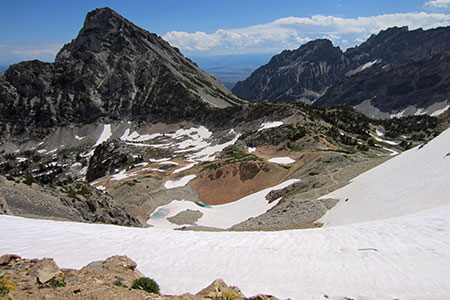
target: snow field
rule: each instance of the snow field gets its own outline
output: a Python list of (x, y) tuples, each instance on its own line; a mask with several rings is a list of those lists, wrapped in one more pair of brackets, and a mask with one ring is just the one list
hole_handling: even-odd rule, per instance
[[(279, 190), (299, 181), (298, 179), (290, 179), (280, 184), (249, 195), (231, 203), (220, 205), (213, 205), (209, 208), (202, 207), (190, 201), (179, 200), (175, 200), (167, 205), (158, 207), (147, 222), (147, 224), (157, 227), (174, 229), (182, 226), (170, 223), (167, 219), (176, 215), (181, 212), (189, 209), (200, 211), (203, 215), (196, 223), (197, 225), (227, 229), (252, 217), (258, 216), (266, 212), (278, 203), (279, 199), (270, 203), (265, 199), (266, 195), (273, 190)], [(152, 218), (160, 209), (169, 213), (163, 218)], [(171, 186), (184, 183), (191, 176), (185, 176), (177, 183), (171, 183)], [(186, 178), (183, 182), (180, 181)]]
[(149, 228), (140, 229), (106, 225), (76, 223), (29, 219), (0, 215), (0, 225), (2, 232), (0, 239), (0, 253), (17, 253), (24, 257), (53, 257), (60, 267), (79, 268), (93, 261), (104, 259), (113, 255), (126, 255), (137, 262), (139, 271), (156, 280), (165, 294), (195, 293), (207, 286), (215, 279), (222, 278), (229, 284), (239, 286), (246, 296), (262, 293), (271, 294), (284, 299), (324, 299), (324, 295), (328, 295), (329, 299), (342, 299), (346, 297), (357, 299), (446, 299), (450, 293), (450, 206), (444, 206), (415, 214), (387, 220), (327, 228), (273, 232), (201, 232), (179, 231)]
[(319, 221), (328, 226), (354, 223), (395, 217), (417, 212), (426, 209), (450, 204), (450, 154), (450, 128), (422, 147), (413, 148), (390, 160), (354, 178), (349, 185), (322, 197), (342, 200), (324, 216)]

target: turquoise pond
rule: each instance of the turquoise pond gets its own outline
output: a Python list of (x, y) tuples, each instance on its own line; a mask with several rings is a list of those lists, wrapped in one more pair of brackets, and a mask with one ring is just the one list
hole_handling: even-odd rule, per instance
[(149, 217), (152, 219), (159, 219), (163, 218), (167, 216), (169, 212), (167, 209), (163, 208), (160, 208)]

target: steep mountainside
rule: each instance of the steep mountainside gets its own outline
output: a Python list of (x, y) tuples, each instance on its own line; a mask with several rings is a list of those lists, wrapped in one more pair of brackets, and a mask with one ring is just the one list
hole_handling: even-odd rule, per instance
[(243, 101), (229, 92), (217, 79), (201, 71), (196, 64), (183, 56), (178, 49), (172, 47), (161, 38), (136, 26), (109, 8), (103, 8), (92, 11), (87, 15), (84, 25), (76, 39), (65, 45), (57, 55), (54, 63), (46, 63), (38, 61), (28, 61), (13, 65), (0, 77), (0, 112), (2, 132), (22, 132), (31, 130), (75, 123), (80, 124), (90, 123), (102, 118), (106, 120), (128, 119), (142, 121), (157, 122), (163, 120), (167, 122), (202, 118), (210, 108), (231, 106)]
[(349, 63), (339, 48), (333, 46), (329, 40), (322, 39), (313, 41), (306, 44), (295, 50), (287, 50), (278, 55), (274, 56), (269, 63), (259, 68), (248, 78), (244, 81), (239, 81), (233, 89), (233, 92), (245, 98), (253, 100), (272, 100), (295, 101), (301, 100), (307, 102), (316, 99), (326, 88), (334, 83), (345, 71)]
[[(382, 117), (384, 111), (387, 118), (391, 112), (401, 112), (411, 106), (414, 106), (427, 109), (434, 105), (450, 99), (450, 52), (435, 55), (410, 63), (403, 65), (394, 65), (379, 69), (366, 72), (364, 71), (358, 73), (329, 88), (325, 94), (314, 104), (320, 106), (329, 106), (343, 103), (351, 106), (355, 106), (361, 110), (366, 109), (365, 113), (374, 117)], [(435, 107), (438, 109), (443, 107)]]
[[(380, 32), (378, 35), (373, 35), (365, 42), (358, 47), (348, 49), (345, 53), (322, 40), (310, 42), (293, 51), (284, 51), (272, 59), (270, 63), (257, 69), (251, 76), (236, 85), (233, 90), (236, 94), (251, 100), (310, 101), (319, 106), (342, 104), (354, 106), (368, 115), (376, 117), (385, 117), (402, 112), (402, 115), (426, 113), (431, 114), (444, 111), (450, 104), (448, 81), (450, 70), (446, 56), (450, 49), (450, 26), (427, 30), (417, 29), (410, 32), (407, 27), (394, 27)], [(311, 51), (309, 56), (303, 53), (313, 45), (328, 45), (319, 51)], [(320, 72), (307, 73), (305, 66), (313, 67), (313, 65), (320, 66)], [(299, 76), (299, 74), (309, 74), (309, 76)]]

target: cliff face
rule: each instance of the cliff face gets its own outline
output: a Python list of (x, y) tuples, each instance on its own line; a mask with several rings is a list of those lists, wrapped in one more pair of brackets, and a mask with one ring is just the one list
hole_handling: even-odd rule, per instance
[(293, 51), (285, 51), (273, 57), (268, 64), (259, 68), (247, 79), (237, 84), (233, 90), (238, 95), (254, 101), (266, 100), (297, 101), (313, 102), (320, 107), (338, 104), (357, 106), (370, 99), (370, 105), (380, 111), (389, 114), (404, 110), (409, 107), (421, 108), (425, 109), (437, 103), (444, 105), (450, 103), (447, 81), (450, 71), (446, 57), (450, 50), (450, 27), (444, 27), (428, 30), (421, 29), (409, 31), (407, 27), (393, 27), (372, 36), (358, 47), (348, 49), (345, 53), (326, 40), (318, 40), (310, 42)]
[(101, 8), (88, 13), (83, 27), (76, 38), (64, 46), (57, 55), (54, 63), (46, 63), (38, 61), (28, 61), (11, 66), (0, 79), (0, 112), (3, 123), (3, 129), (10, 129), (16, 132), (29, 131), (35, 128), (48, 128), (59, 125), (91, 123), (99, 119), (128, 119), (153, 122), (164, 120), (168, 122), (201, 118), (210, 108), (231, 106), (243, 102), (222, 85), (217, 79), (201, 71), (196, 64), (183, 56), (178, 49), (172, 47), (163, 39), (136, 26), (109, 8)]
[(450, 101), (450, 52), (434, 55), (418, 61), (403, 65), (390, 66), (383, 69), (373, 70), (369, 72), (361, 72), (334, 85), (328, 89), (324, 96), (318, 99), (315, 105), (322, 106), (329, 106), (339, 104), (345, 104), (351, 106), (357, 106), (366, 101), (370, 101), (370, 105), (377, 108), (381, 111), (390, 113), (403, 111), (410, 106), (413, 106), (426, 109), (437, 103)]
[(310, 42), (302, 46), (296, 50), (287, 50), (273, 57), (268, 64), (259, 68), (248, 78), (244, 81), (238, 82), (233, 89), (233, 92), (245, 98), (253, 100), (272, 100), (295, 101), (301, 100), (307, 102), (315, 99), (329, 86), (342, 76), (346, 69), (349, 63), (339, 48), (333, 46), (331, 42), (323, 39)]

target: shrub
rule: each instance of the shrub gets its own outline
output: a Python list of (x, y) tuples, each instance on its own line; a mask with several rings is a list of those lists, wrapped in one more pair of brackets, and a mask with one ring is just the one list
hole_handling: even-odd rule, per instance
[(133, 289), (141, 289), (150, 293), (152, 293), (159, 294), (160, 288), (159, 290), (159, 285), (152, 279), (146, 277), (142, 277), (133, 281), (132, 286)]
[(52, 288), (65, 287), (66, 285), (64, 278), (64, 277), (60, 278), (52, 278), (48, 283)]
[(15, 289), (15, 286), (16, 284), (10, 281), (9, 278), (7, 278), (0, 276), (0, 297), (4, 296), (8, 294)]

